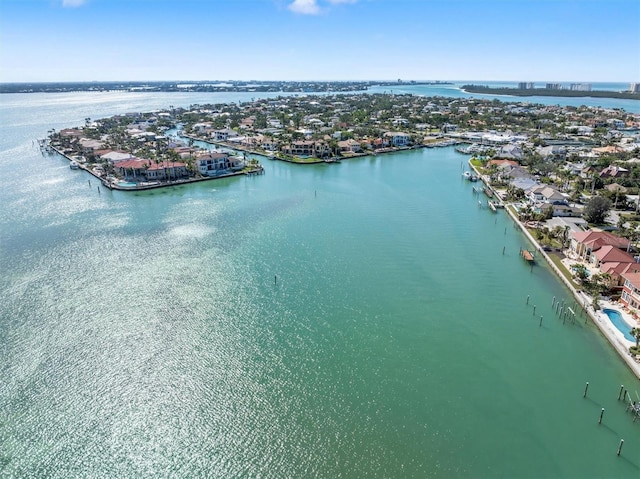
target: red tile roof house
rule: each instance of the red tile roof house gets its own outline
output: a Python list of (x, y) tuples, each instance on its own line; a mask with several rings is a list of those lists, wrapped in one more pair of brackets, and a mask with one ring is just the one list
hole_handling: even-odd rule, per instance
[(573, 232), (571, 240), (571, 250), (579, 257), (589, 262), (593, 262), (591, 258), (592, 253), (607, 245), (613, 246), (626, 251), (630, 245), (630, 240), (622, 238), (607, 232), (590, 230), (585, 232)]
[(188, 176), (188, 172), (184, 163), (165, 161), (158, 164), (147, 159), (133, 159), (116, 162), (113, 167), (117, 173), (128, 179), (137, 179), (141, 177), (155, 180), (174, 179)]
[(591, 262), (604, 273), (610, 274), (611, 278), (609, 285), (612, 289), (619, 289), (623, 283), (623, 279), (621, 275), (625, 273), (640, 272), (640, 264), (636, 263), (634, 257), (628, 253), (611, 245), (606, 245), (591, 254)]
[(147, 168), (146, 173), (147, 179), (163, 180), (168, 179), (175, 179), (184, 177), (188, 177), (189, 174), (185, 163), (168, 161), (164, 161), (157, 164), (153, 163)]
[(114, 162), (114, 169), (117, 174), (127, 179), (137, 179), (141, 177), (144, 179), (146, 170), (151, 165), (151, 160), (134, 158), (132, 159)]
[(637, 319), (638, 317), (638, 308), (640, 308), (640, 273), (627, 273), (623, 275), (625, 281), (624, 281), (622, 293), (620, 300), (621, 303), (631, 311), (633, 316)]

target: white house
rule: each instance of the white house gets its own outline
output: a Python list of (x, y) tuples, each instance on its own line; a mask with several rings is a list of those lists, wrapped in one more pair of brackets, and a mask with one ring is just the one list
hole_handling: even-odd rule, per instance
[(390, 139), (392, 145), (398, 147), (403, 146), (407, 146), (409, 143), (410, 137), (407, 133), (401, 132), (386, 132), (383, 136)]

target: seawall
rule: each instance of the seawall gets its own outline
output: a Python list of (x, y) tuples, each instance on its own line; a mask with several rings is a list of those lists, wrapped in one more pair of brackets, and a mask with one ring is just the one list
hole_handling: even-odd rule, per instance
[[(517, 217), (509, 207), (505, 206), (505, 210), (535, 248), (538, 255), (543, 257), (560, 280), (569, 289), (577, 303), (590, 318), (600, 331), (639, 380), (640, 378), (640, 364), (630, 354), (627, 346), (621, 343), (618, 339), (607, 326), (605, 321), (591, 305), (592, 299), (585, 293), (576, 289), (544, 250), (533, 237), (522, 222)], [(499, 198), (497, 192), (490, 184), (487, 178), (479, 173), (475, 166), (470, 162), (468, 163), (485, 185), (492, 191), (495, 196)]]

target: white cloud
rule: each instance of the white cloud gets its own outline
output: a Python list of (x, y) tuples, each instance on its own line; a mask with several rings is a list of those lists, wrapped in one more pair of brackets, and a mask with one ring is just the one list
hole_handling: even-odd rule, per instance
[(65, 7), (78, 7), (83, 5), (87, 1), (85, 0), (62, 0), (62, 6)]
[(314, 15), (320, 13), (320, 9), (315, 0), (294, 0), (287, 8), (295, 13), (309, 15)]
[[(293, 0), (293, 2), (289, 4), (287, 8), (292, 11), (299, 14), (310, 15), (315, 15), (321, 13), (323, 9), (322, 9), (318, 3), (319, 0)], [(329, 4), (333, 5), (346, 4), (354, 4), (359, 0), (326, 0)]]

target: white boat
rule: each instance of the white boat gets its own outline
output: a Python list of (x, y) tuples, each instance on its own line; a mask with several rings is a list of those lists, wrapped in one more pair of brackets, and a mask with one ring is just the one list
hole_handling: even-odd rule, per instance
[(70, 169), (77, 170), (75, 169), (79, 169), (79, 165), (75, 160), (71, 160), (71, 161), (69, 165)]
[(466, 179), (470, 180), (472, 175), (470, 171), (464, 171), (463, 176)]

